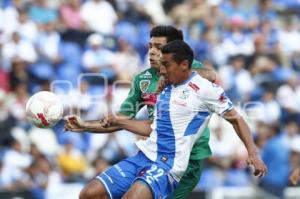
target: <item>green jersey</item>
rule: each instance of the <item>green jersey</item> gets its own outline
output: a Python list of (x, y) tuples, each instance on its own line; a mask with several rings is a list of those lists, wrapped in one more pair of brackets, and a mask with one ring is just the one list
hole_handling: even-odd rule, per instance
[[(150, 117), (153, 115), (153, 108), (156, 101), (156, 91), (159, 78), (159, 75), (157, 70), (153, 68), (150, 68), (145, 70), (138, 74), (134, 77), (132, 86), (126, 99), (122, 104), (119, 112), (124, 115), (134, 117), (141, 108), (145, 105), (147, 105), (148, 110)], [(207, 127), (203, 133), (201, 137), (195, 143), (191, 152), (190, 159), (194, 160), (198, 160), (203, 159), (211, 155), (211, 151), (208, 143), (210, 135), (209, 129)], [(199, 69), (203, 67), (203, 63), (194, 60), (192, 66), (193, 69)]]

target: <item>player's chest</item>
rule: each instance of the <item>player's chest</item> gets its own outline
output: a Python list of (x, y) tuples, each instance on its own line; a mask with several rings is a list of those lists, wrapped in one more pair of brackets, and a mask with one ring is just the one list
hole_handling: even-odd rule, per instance
[(181, 113), (179, 114), (192, 112), (200, 109), (198, 108), (201, 107), (201, 100), (199, 100), (199, 94), (191, 89), (187, 88), (173, 88), (172, 91), (167, 89), (166, 89), (159, 95), (157, 103), (157, 110), (160, 111), (169, 111), (175, 113)]

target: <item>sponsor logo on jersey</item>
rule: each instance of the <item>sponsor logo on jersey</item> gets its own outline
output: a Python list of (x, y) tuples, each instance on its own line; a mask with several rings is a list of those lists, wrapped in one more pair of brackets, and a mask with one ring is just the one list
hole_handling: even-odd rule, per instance
[(150, 79), (152, 78), (152, 74), (148, 71), (144, 72), (146, 73), (140, 75), (139, 77), (141, 78), (145, 78)]
[(180, 106), (185, 106), (183, 107), (187, 106), (187, 102), (174, 100), (173, 99), (172, 103)]
[(189, 90), (188, 89), (184, 89), (182, 92), (182, 94), (178, 97), (182, 99), (187, 99), (189, 96)]
[(195, 84), (191, 82), (190, 81), (188, 85), (191, 87), (191, 88), (197, 92), (197, 91), (201, 89)]
[(150, 84), (150, 80), (141, 80), (140, 83), (140, 88), (142, 92), (142, 93), (146, 92)]

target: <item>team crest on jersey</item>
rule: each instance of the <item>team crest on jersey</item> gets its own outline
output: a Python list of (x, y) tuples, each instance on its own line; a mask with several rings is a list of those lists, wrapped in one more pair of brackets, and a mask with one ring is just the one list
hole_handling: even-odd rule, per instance
[(150, 84), (150, 80), (141, 80), (140, 83), (140, 88), (142, 92), (142, 93), (146, 92)]
[(141, 78), (151, 79), (152, 78), (152, 74), (148, 71), (144, 72), (146, 73), (140, 75), (140, 79)]
[(182, 99), (187, 99), (189, 96), (189, 90), (188, 89), (184, 89), (182, 92), (182, 94), (178, 97)]

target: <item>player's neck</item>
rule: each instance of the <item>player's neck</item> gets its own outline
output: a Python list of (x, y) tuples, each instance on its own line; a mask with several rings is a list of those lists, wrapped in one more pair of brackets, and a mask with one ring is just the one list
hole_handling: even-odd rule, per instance
[(180, 81), (177, 83), (173, 85), (176, 86), (181, 85), (185, 83), (191, 79), (193, 75), (193, 73), (190, 69), (189, 71), (184, 72), (180, 78), (179, 77)]

